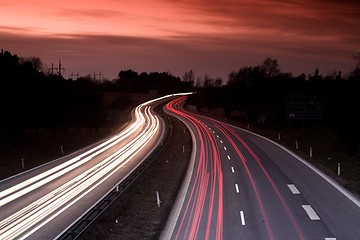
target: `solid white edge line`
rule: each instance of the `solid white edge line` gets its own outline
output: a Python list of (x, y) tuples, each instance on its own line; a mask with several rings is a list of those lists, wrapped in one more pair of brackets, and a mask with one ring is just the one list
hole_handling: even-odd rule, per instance
[(338, 183), (325, 174), (320, 170), (316, 167), (305, 160), (301, 158), (294, 153), (287, 149), (283, 146), (279, 144), (274, 141), (267, 138), (258, 134), (242, 128), (229, 124), (228, 125), (230, 126), (237, 129), (247, 132), (270, 142), (287, 152), (299, 161), (301, 162), (316, 173), (335, 188), (336, 189), (345, 196), (357, 206), (360, 208), (360, 200)]
[(186, 195), (187, 190), (188, 190), (193, 173), (194, 169), (196, 152), (197, 147), (196, 144), (196, 138), (191, 128), (185, 120), (181, 118), (181, 119), (176, 116), (179, 116), (168, 111), (164, 108), (165, 112), (170, 115), (179, 119), (184, 123), (189, 130), (192, 139), (193, 147), (189, 164), (185, 178), (180, 189), (179, 194), (173, 207), (170, 214), (169, 220), (166, 224), (164, 231), (161, 234), (160, 239), (170, 239), (173, 233), (180, 214), (180, 212), (184, 203)]
[(300, 194), (300, 192), (296, 187), (294, 184), (289, 184), (287, 185), (290, 190), (293, 194)]
[[(141, 163), (150, 156), (151, 153), (160, 145), (164, 138), (165, 134), (165, 127), (164, 127), (163, 127), (161, 132), (160, 137), (158, 141), (152, 149), (152, 150), (147, 153), (139, 163), (122, 178), (113, 188), (110, 188), (108, 192), (100, 199), (96, 202), (86, 211), (80, 216), (70, 225), (61, 232), (56, 238), (56, 239), (61, 237), (64, 233), (70, 229), (70, 227), (82, 218), (92, 209), (101, 201), (118, 185), (122, 182), (133, 172), (134, 172)], [(158, 119), (163, 123), (164, 126), (165, 126), (164, 120), (161, 118)]]
[(313, 208), (309, 205), (302, 205), (303, 208), (311, 220), (320, 220), (320, 218), (316, 213)]
[(242, 211), (240, 211), (240, 213), (241, 225), (244, 226), (245, 225), (245, 221), (244, 212)]

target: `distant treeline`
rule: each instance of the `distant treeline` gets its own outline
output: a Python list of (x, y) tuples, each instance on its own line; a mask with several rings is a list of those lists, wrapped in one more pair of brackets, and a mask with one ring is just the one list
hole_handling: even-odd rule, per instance
[[(0, 138), (5, 139), (6, 137), (13, 136), (17, 137), (23, 135), (25, 130), (29, 129), (37, 131), (41, 128), (47, 128), (55, 133), (57, 129), (76, 126), (85, 127), (90, 129), (96, 129), (104, 123), (106, 118), (106, 114), (101, 101), (105, 91), (111, 91), (126, 92), (147, 93), (151, 90), (156, 90), (160, 94), (174, 93), (180, 91), (188, 91), (190, 87), (189, 83), (181, 81), (181, 79), (168, 73), (144, 73), (138, 74), (132, 70), (120, 71), (118, 78), (113, 80), (95, 81), (89, 76), (81, 77), (75, 80), (71, 79), (66, 79), (59, 74), (51, 74), (43, 65), (41, 61), (38, 57), (30, 57), (24, 58), (3, 50), (0, 53), (0, 107), (1, 111), (0, 126)], [(132, 102), (124, 98), (124, 104), (117, 104), (124, 108)]]
[[(275, 58), (266, 58), (262, 65), (241, 67), (238, 71), (234, 71), (229, 74), (229, 79), (226, 85), (206, 87), (198, 90), (198, 94), (190, 96), (187, 101), (188, 104), (197, 105), (198, 109), (222, 114), (229, 117), (235, 118), (245, 123), (257, 124), (277, 128), (313, 124), (326, 124), (340, 131), (355, 149), (359, 148), (360, 126), (360, 54), (353, 57), (356, 63), (354, 68), (345, 79), (340, 71), (324, 76), (316, 68), (313, 73), (307, 75), (303, 74), (295, 77), (290, 73), (282, 73)], [(289, 114), (289, 109), (296, 112), (303, 112), (305, 117), (299, 117)], [(314, 111), (315, 115), (311, 117), (312, 113), (303, 107)], [(312, 110), (311, 104), (317, 104)], [(290, 98), (295, 95), (295, 100)], [(312, 96), (316, 102), (312, 102)], [(305, 115), (310, 112), (310, 116)]]
[[(355, 65), (352, 71), (345, 78), (340, 71), (323, 76), (317, 68), (313, 73), (294, 76), (290, 73), (282, 72), (275, 58), (266, 58), (261, 65), (241, 67), (238, 71), (230, 72), (228, 81), (224, 84), (221, 78), (214, 79), (206, 75), (202, 78), (196, 76), (192, 70), (185, 73), (182, 79), (167, 72), (138, 73), (130, 69), (120, 71), (117, 78), (110, 80), (96, 81), (92, 79), (90, 75), (76, 79), (66, 79), (60, 74), (51, 74), (43, 65), (38, 57), (23, 58), (6, 51), (0, 51), (0, 107), (1, 111), (0, 126), (0, 136), (19, 136), (27, 129), (37, 130), (41, 128), (47, 128), (55, 132), (59, 128), (77, 126), (95, 129), (102, 125), (106, 119), (106, 112), (102, 104), (102, 100), (104, 92), (145, 93), (152, 91), (161, 94), (194, 91), (198, 92), (187, 99), (188, 104), (195, 105), (200, 109), (214, 110), (228, 117), (232, 117), (243, 122), (260, 124), (272, 127), (283, 127), (290, 124), (295, 125), (299, 123), (312, 123), (327, 124), (342, 131), (350, 141), (357, 144), (360, 134), (359, 130), (360, 88), (360, 54), (354, 56)], [(299, 96), (315, 95), (317, 102), (320, 98), (321, 114), (320, 118), (301, 120), (289, 117), (287, 110), (289, 106), (289, 96)], [(124, 98), (121, 108), (126, 108), (131, 102)], [(302, 107), (301, 102), (298, 107)]]

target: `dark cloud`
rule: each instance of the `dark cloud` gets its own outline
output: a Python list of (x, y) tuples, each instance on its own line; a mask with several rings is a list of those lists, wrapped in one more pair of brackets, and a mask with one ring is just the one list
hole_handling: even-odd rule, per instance
[(308, 0), (302, 1), (276, 1), (228, 0), (223, 1), (211, 0), (202, 0), (198, 1), (180, 0), (176, 2), (176, 6), (180, 7), (190, 12), (197, 11), (205, 15), (219, 18), (217, 23), (221, 28), (225, 23), (237, 29), (248, 29), (256, 31), (265, 30), (272, 30), (277, 32), (277, 34), (285, 34), (290, 33), (300, 36), (311, 36), (321, 38), (335, 35), (340, 38), (343, 37), (345, 40), (349, 36), (355, 36), (360, 37), (360, 1), (312, 1)]
[[(352, 68), (353, 62), (351, 56), (360, 50), (360, 1), (321, 1), (277, 0), (273, 1), (261, 0), (256, 1), (244, 0), (199, 0), (195, 1), (185, 0), (170, 1), (162, 0), (175, 7), (189, 26), (211, 26), (209, 30), (200, 34), (186, 29), (176, 28), (166, 30), (169, 35), (160, 37), (142, 37), (120, 36), (108, 34), (66, 34), (29, 36), (33, 32), (41, 32), (41, 29), (5, 27), (0, 27), (0, 37), (1, 47), (21, 56), (38, 56), (48, 65), (61, 59), (69, 76), (73, 71), (82, 74), (101, 71), (107, 78), (114, 79), (119, 71), (130, 68), (139, 72), (146, 71), (169, 71), (181, 77), (185, 71), (193, 69), (197, 75), (202, 76), (206, 73), (214, 77), (220, 76), (226, 79), (229, 72), (246, 65), (258, 65), (268, 56), (278, 58), (282, 71), (289, 71), (296, 74), (313, 72), (318, 67), (323, 73), (337, 69), (347, 72)], [(88, 19), (107, 19), (109, 25), (114, 23), (110, 19), (120, 19), (130, 17), (130, 13), (120, 10), (72, 10), (62, 10), (60, 17), (71, 18), (82, 21)], [(157, 22), (142, 23), (155, 29)], [(191, 16), (202, 16), (197, 18)]]
[(86, 19), (91, 18), (105, 19), (112, 18), (121, 18), (126, 16), (129, 15), (127, 12), (119, 10), (114, 10), (94, 9), (87, 9), (81, 10), (83, 9), (78, 9), (64, 8), (60, 13), (60, 15), (65, 17), (72, 18), (78, 18), (78, 19), (82, 18)]
[(174, 37), (167, 39), (116, 36), (108, 35), (58, 35), (30, 37), (0, 33), (3, 48), (21, 56), (39, 56), (48, 67), (61, 60), (66, 70), (65, 74), (66, 78), (73, 72), (78, 72), (83, 75), (101, 71), (109, 80), (115, 78), (120, 70), (132, 69), (139, 72), (151, 72), (155, 71), (164, 72), (168, 71), (180, 77), (188, 70), (193, 69), (197, 75), (203, 77), (206, 73), (213, 77), (221, 77), (226, 80), (230, 72), (244, 66), (252, 66), (260, 64), (266, 57), (270, 56), (278, 58), (282, 70), (299, 74), (303, 72), (308, 73), (312, 72), (316, 67), (325, 72), (340, 68), (344, 73), (350, 69), (352, 62), (350, 52), (339, 46), (330, 51), (328, 50), (330, 43), (318, 42), (305, 45), (301, 45), (284, 40), (265, 40), (260, 37), (256, 38), (250, 37), (236, 38), (228, 36), (196, 35)]

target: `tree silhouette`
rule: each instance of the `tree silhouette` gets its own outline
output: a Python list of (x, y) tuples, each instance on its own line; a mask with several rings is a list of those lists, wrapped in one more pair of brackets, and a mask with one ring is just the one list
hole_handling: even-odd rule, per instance
[(184, 82), (188, 82), (192, 88), (193, 85), (194, 87), (195, 79), (195, 75), (193, 70), (190, 70), (184, 74), (183, 79)]
[(222, 78), (219, 77), (215, 79), (214, 82), (214, 87), (221, 87), (223, 83), (223, 82)]
[[(290, 120), (286, 117), (287, 93), (301, 93), (305, 96), (310, 96), (314, 94), (321, 97), (322, 119), (309, 119), (305, 121), (310, 124), (326, 124), (339, 131), (344, 137), (344, 141), (354, 149), (359, 149), (360, 117), (355, 114), (356, 110), (360, 108), (360, 76), (357, 72), (360, 66), (360, 55), (356, 55), (355, 60), (355, 68), (347, 79), (344, 78), (342, 72), (338, 71), (326, 76), (321, 75), (319, 69), (315, 69), (313, 73), (308, 75), (308, 80), (305, 73), (293, 77), (291, 73), (282, 73), (275, 58), (266, 58), (262, 65), (254, 66), (246, 66), (242, 67), (237, 71), (230, 72), (227, 84), (218, 89), (211, 87), (207, 84), (194, 95), (189, 97), (189, 103), (208, 108), (217, 107), (223, 107), (227, 117), (233, 117), (239, 120), (257, 124), (260, 123), (267, 126), (288, 127), (290, 121), (295, 127), (299, 121), (298, 119)], [(303, 119), (300, 124), (305, 124)]]
[(26, 129), (34, 129), (38, 132), (39, 128), (45, 128), (50, 130), (55, 138), (57, 129), (75, 125), (81, 123), (76, 126), (94, 128), (100, 125), (103, 120), (103, 111), (100, 105), (101, 95), (98, 90), (100, 87), (93, 82), (84, 84), (80, 81), (65, 80), (62, 76), (43, 73), (43, 66), (41, 60), (36, 57), (31, 57), (21, 58), (6, 51), (0, 52), (0, 107), (2, 110), (2, 116), (0, 119), (0, 134), (16, 138), (21, 137)]
[(357, 53), (352, 56), (352, 57), (355, 62), (355, 66), (353, 70), (351, 71), (351, 75), (354, 77), (360, 77), (360, 53)]
[(272, 78), (280, 74), (280, 70), (277, 59), (275, 58), (267, 57), (264, 61), (262, 65), (261, 66), (263, 69), (267, 78)]

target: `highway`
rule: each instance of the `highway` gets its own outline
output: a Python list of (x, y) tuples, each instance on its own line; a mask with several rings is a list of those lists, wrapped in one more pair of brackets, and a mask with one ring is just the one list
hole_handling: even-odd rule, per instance
[(105, 140), (65, 157), (1, 181), (0, 186), (0, 206), (1, 210), (0, 223), (0, 239), (56, 239), (63, 233), (76, 221), (126, 178), (161, 142), (164, 137), (164, 131), (165, 127), (163, 121), (154, 114), (153, 109), (156, 105), (174, 97), (172, 95), (149, 101), (138, 106), (133, 112), (133, 120), (123, 131)]
[(161, 238), (165, 240), (172, 239), (228, 239), (295, 240), (319, 239), (328, 240), (360, 240), (360, 200), (353, 195), (308, 162), (276, 143), (253, 133), (183, 109), (183, 105), (186, 97), (180, 97), (166, 104), (166, 112), (175, 116), (185, 123), (192, 134), (193, 144), (193, 152), (190, 166), (185, 180)]

